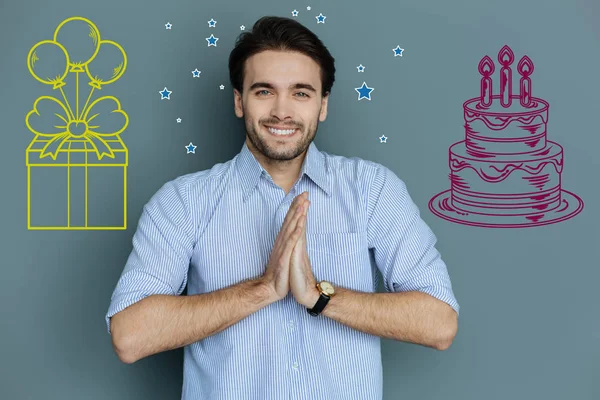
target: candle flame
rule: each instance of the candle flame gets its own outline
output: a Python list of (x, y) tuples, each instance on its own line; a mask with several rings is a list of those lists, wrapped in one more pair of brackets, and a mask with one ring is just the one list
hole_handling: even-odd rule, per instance
[(507, 67), (514, 62), (514, 54), (509, 46), (505, 45), (506, 46), (503, 46), (498, 55), (498, 61), (505, 67)]
[(483, 57), (480, 62), (478, 67), (479, 73), (485, 77), (492, 75), (495, 69), (495, 67), (493, 62), (491, 58), (487, 56)]
[(521, 76), (527, 77), (533, 73), (534, 67), (533, 63), (529, 57), (527, 56), (523, 56), (519, 62), (517, 68), (518, 71)]

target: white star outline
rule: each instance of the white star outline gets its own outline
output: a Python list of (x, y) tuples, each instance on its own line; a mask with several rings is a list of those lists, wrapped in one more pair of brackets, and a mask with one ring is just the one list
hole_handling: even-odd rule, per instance
[[(206, 38), (208, 45), (208, 47), (212, 46), (217, 47), (217, 41), (220, 39), (213, 36), (215, 35), (211, 34), (212, 35), (208, 38)], [(215, 39), (214, 43), (212, 43), (211, 44), (210, 39)]]
[[(376, 89), (368, 86), (364, 80), (363, 83), (360, 87), (356, 88), (355, 89), (355, 90), (358, 94), (358, 101), (363, 100), (361, 99), (366, 99), (370, 101), (371, 101), (371, 93)], [(369, 89), (368, 94), (365, 96), (362, 95), (360, 91), (361, 88), (362, 90), (364, 86), (365, 89)]]
[[(195, 154), (195, 148), (196, 150), (197, 146), (193, 145), (191, 141), (189, 144), (190, 145), (184, 146), (187, 150), (187, 152), (186, 154), (192, 153)], [(192, 147), (192, 150), (189, 149), (189, 147)]]
[[(173, 91), (169, 91), (166, 86), (165, 86), (163, 90), (159, 91), (159, 92), (161, 95), (161, 101), (162, 99), (166, 99), (170, 100), (170, 96), (172, 92)], [(163, 93), (163, 92), (167, 91), (167, 95), (165, 97)]]
[[(398, 56), (402, 57), (403, 55), (404, 50), (405, 49), (401, 48), (398, 44), (397, 47), (391, 50), (393, 50), (394, 51), (394, 55), (395, 57)], [(400, 50), (400, 53), (399, 54), (395, 51), (397, 50)]]

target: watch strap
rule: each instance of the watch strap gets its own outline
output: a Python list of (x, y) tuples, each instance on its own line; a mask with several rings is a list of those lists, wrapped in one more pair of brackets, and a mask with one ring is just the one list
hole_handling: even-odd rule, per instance
[(330, 300), (330, 296), (328, 296), (322, 293), (320, 293), (320, 297), (319, 298), (312, 309), (307, 309), (308, 313), (313, 316), (318, 316), (322, 311)]

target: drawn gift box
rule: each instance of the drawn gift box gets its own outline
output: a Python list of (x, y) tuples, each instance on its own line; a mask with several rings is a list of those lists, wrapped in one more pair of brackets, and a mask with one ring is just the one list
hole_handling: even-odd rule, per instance
[(127, 213), (127, 177), (128, 151), (120, 136), (105, 141), (114, 156), (109, 158), (106, 154), (100, 159), (99, 151), (94, 148), (89, 140), (72, 137), (66, 140), (56, 154), (55, 160), (52, 156), (42, 157), (43, 150), (50, 140), (37, 135), (27, 149), (27, 166), (28, 228), (42, 230), (66, 229), (71, 230), (103, 230), (126, 229)]
[[(44, 95), (37, 98), (25, 119), (26, 127), (35, 135), (26, 150), (27, 180), (27, 210), (28, 229), (49, 230), (61, 229), (74, 230), (99, 230), (126, 229), (128, 151), (120, 136), (128, 126), (128, 118), (117, 97), (104, 95), (93, 100), (94, 93), (117, 81), (126, 70), (127, 56), (122, 47), (112, 40), (101, 39), (100, 33), (94, 22), (82, 17), (70, 17), (60, 23), (51, 39), (39, 41), (30, 49), (27, 59), (27, 67), (34, 78), (43, 84), (51, 86), (55, 96)], [(79, 82), (88, 77), (87, 86)]]

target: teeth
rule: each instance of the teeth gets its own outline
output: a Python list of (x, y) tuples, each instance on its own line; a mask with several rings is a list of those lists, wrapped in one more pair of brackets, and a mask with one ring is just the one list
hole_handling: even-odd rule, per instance
[(280, 130), (272, 128), (269, 127), (268, 129), (271, 133), (279, 135), (287, 135), (292, 134), (295, 130), (296, 129), (286, 130)]

